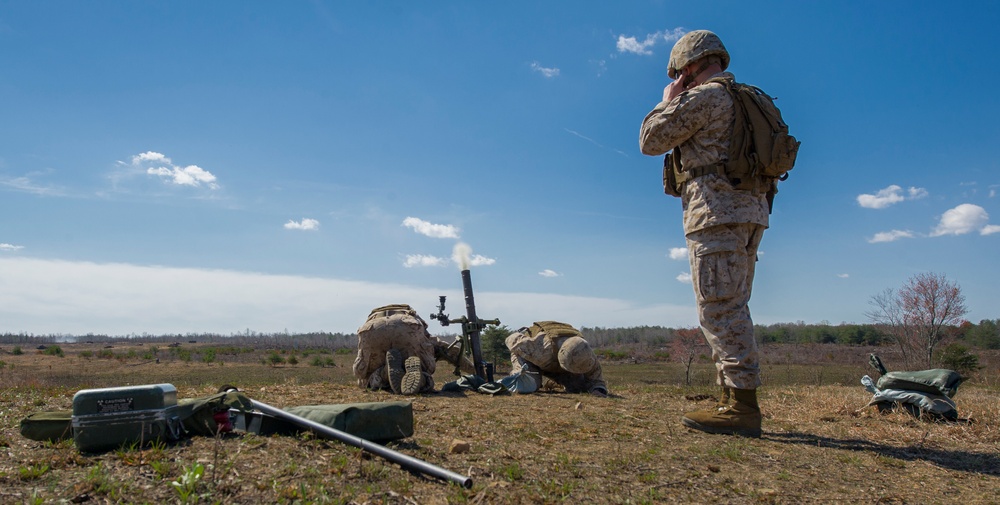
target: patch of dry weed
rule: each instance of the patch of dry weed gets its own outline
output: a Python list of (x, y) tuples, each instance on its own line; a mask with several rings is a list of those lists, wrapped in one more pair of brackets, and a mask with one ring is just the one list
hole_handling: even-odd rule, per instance
[[(670, 365), (607, 364), (606, 375), (614, 395), (609, 399), (549, 392), (520, 397), (446, 393), (412, 397), (416, 434), (389, 447), (473, 478), (471, 490), (423, 477), (344, 444), (305, 436), (261, 436), (246, 434), (194, 438), (175, 444), (114, 451), (97, 455), (78, 453), (71, 443), (38, 443), (19, 436), (17, 423), (32, 411), (68, 409), (76, 389), (129, 384), (175, 383), (182, 398), (209, 395), (222, 383), (237, 384), (252, 398), (277, 406), (398, 400), (391, 394), (363, 391), (352, 385), (349, 356), (337, 356), (336, 367), (274, 367), (259, 363), (149, 363), (139, 366), (119, 362), (93, 363), (66, 346), (66, 358), (36, 355), (16, 356), (0, 375), (0, 503), (75, 501), (83, 503), (124, 502), (175, 503), (183, 501), (174, 484), (199, 465), (204, 469), (187, 500), (203, 503), (470, 503), (996, 503), (1000, 483), (1000, 404), (993, 389), (963, 385), (956, 398), (964, 423), (931, 423), (897, 412), (884, 415), (864, 406), (871, 397), (860, 385), (781, 385), (761, 389), (765, 433), (761, 439), (715, 436), (687, 430), (678, 422), (682, 412), (713, 405), (714, 387), (681, 387)], [(450, 452), (455, 439), (469, 443), (468, 452)], [(444, 368), (434, 377), (439, 385), (453, 379)]]

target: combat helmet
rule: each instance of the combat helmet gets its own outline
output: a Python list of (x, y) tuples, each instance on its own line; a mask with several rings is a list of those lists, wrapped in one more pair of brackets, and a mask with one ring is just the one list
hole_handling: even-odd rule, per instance
[(676, 42), (671, 51), (667, 72), (670, 79), (676, 79), (681, 69), (693, 62), (705, 57), (715, 55), (720, 57), (722, 70), (726, 69), (730, 62), (730, 56), (720, 38), (712, 32), (707, 30), (695, 30), (684, 35)]
[(567, 338), (560, 344), (557, 357), (559, 365), (562, 369), (574, 374), (584, 374), (593, 370), (597, 366), (597, 361), (596, 357), (587, 341), (580, 337), (575, 336)]

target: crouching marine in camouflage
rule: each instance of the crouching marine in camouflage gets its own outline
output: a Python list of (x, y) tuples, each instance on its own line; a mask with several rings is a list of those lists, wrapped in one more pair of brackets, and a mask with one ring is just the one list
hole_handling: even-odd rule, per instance
[(602, 369), (597, 357), (580, 332), (568, 324), (552, 321), (541, 321), (510, 334), (504, 342), (511, 352), (512, 374), (500, 381), (511, 391), (517, 393), (531, 393), (536, 391), (542, 386), (543, 378), (548, 379), (564, 387), (568, 393), (578, 393), (587, 392), (599, 396), (606, 396), (608, 392), (607, 386), (602, 376)]
[(408, 304), (394, 304), (373, 309), (366, 321), (359, 329), (358, 354), (352, 367), (359, 386), (375, 390), (385, 389), (397, 394), (411, 395), (435, 391), (433, 378), (437, 359), (458, 360), (457, 350), (444, 341), (429, 334), (427, 324)]

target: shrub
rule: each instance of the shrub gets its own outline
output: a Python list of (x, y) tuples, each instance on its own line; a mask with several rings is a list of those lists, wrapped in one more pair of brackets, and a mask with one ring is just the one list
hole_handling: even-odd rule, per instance
[(952, 343), (945, 347), (940, 356), (940, 361), (943, 366), (956, 371), (964, 376), (968, 376), (981, 368), (978, 356), (969, 352), (969, 348), (959, 343)]

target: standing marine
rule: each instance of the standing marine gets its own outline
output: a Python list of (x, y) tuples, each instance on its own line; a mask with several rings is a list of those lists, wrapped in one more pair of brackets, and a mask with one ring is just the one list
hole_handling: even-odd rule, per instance
[[(760, 437), (762, 418), (756, 391), (760, 385), (759, 360), (748, 303), (751, 295), (759, 244), (769, 223), (768, 183), (757, 184), (751, 189), (737, 189), (724, 170), (728, 160), (736, 116), (736, 106), (724, 80), (732, 81), (735, 77), (726, 71), (730, 62), (730, 55), (718, 36), (710, 31), (699, 30), (687, 33), (676, 42), (671, 52), (667, 72), (672, 81), (663, 91), (662, 99), (643, 120), (640, 133), (641, 153), (648, 155), (666, 155), (664, 172), (665, 192), (681, 198), (684, 230), (701, 330), (712, 349), (717, 371), (717, 381), (723, 388), (723, 402), (715, 409), (688, 412), (681, 420), (685, 426), (705, 432)], [(734, 402), (728, 403), (731, 390)]]

